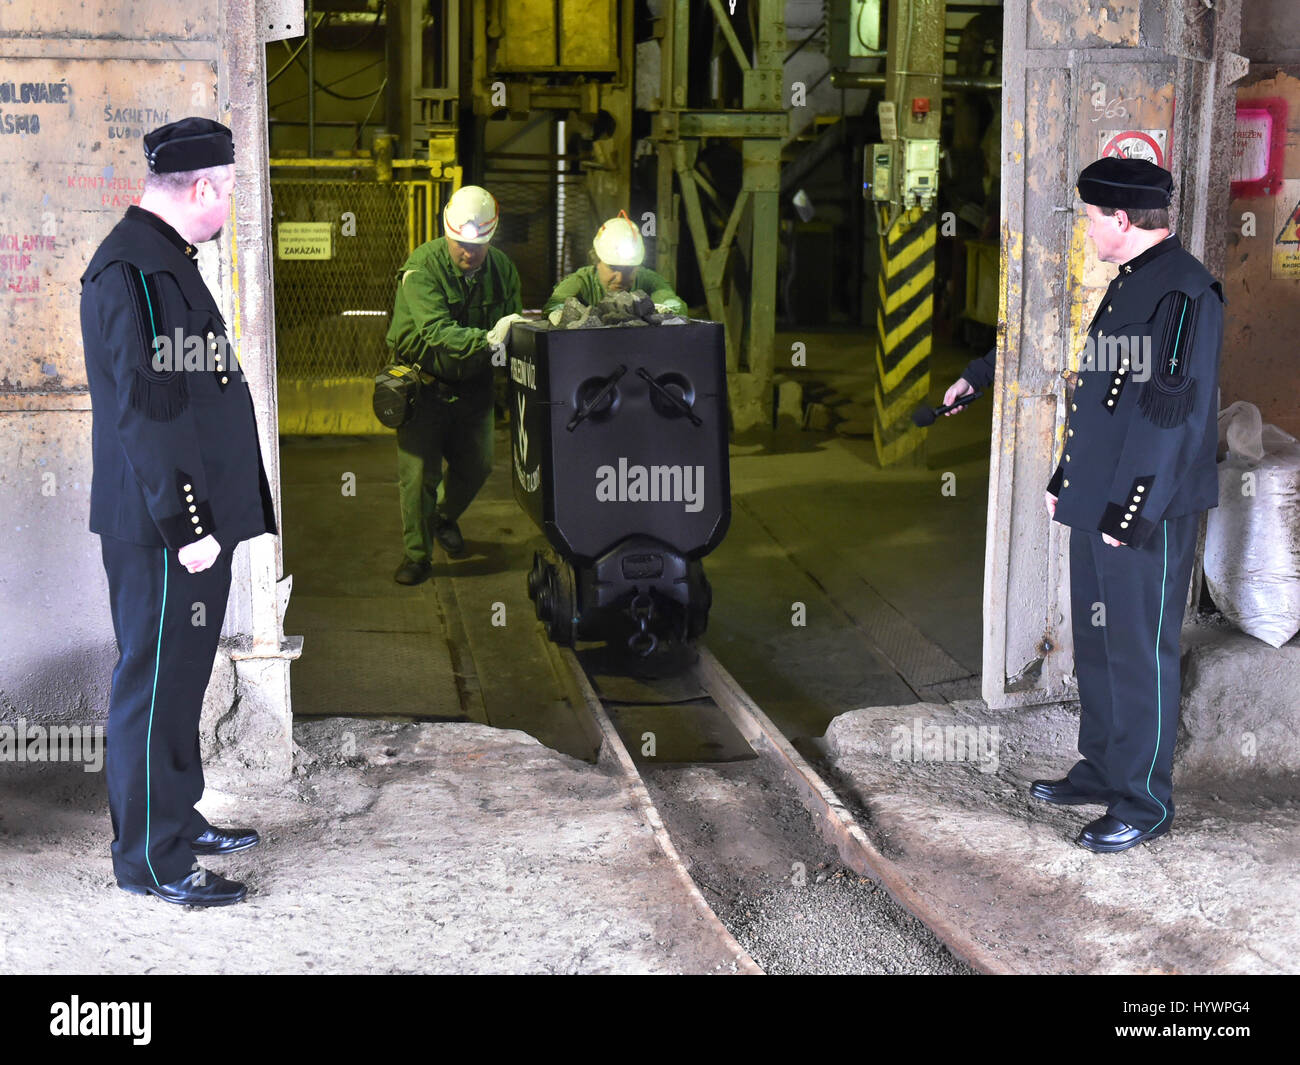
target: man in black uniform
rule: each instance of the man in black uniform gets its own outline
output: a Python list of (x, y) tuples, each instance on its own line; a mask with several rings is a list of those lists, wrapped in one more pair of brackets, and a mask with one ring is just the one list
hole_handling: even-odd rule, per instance
[[(1168, 832), (1173, 820), (1172, 759), (1179, 715), (1181, 626), (1201, 514), (1219, 503), (1216, 465), (1219, 364), (1224, 302), (1221, 286), (1169, 231), (1168, 207), (1173, 185), (1170, 173), (1144, 160), (1105, 158), (1082, 170), (1077, 186), (1090, 218), (1089, 235), (1101, 260), (1121, 264), (1090, 325), (1078, 375), (1065, 375), (1073, 383), (1063, 456), (1046, 490), (1046, 505), (1056, 521), (1070, 527), (1071, 612), (1081, 709), (1078, 761), (1063, 780), (1033, 782), (1031, 795), (1052, 804), (1108, 806), (1108, 813), (1085, 826), (1076, 841), (1093, 852), (1116, 852)], [(992, 353), (974, 361), (949, 391), (953, 399), (992, 380)]]
[(1109, 812), (1083, 828), (1077, 842), (1096, 852), (1116, 852), (1168, 831), (1173, 821), (1172, 763), (1180, 706), (1180, 636), (1201, 513), (1218, 504), (1217, 449), (1218, 382), (1224, 300), (1220, 283), (1169, 232), (1168, 208), (1173, 184), (1170, 173), (1147, 161), (1106, 157), (1083, 169), (1077, 186), (1090, 218), (1089, 235), (1101, 260), (1121, 264), (1094, 317), (1070, 405), (1063, 457), (1047, 488), (1047, 505), (1055, 520), (1070, 527), (1072, 624), (1081, 707), (1079, 750), (1082, 756), (1063, 781), (1036, 781), (1032, 794), (1046, 801), (1067, 804), (1106, 803)]
[(204, 788), (197, 727), (229, 596), (232, 552), (239, 541), (276, 530), (274, 508), (260, 453), (251, 395), (227, 343), (224, 320), (196, 265), (196, 244), (217, 237), (227, 213), (235, 176), (230, 129), (205, 118), (185, 118), (144, 136), (149, 172), (140, 206), (132, 206), (104, 240), (82, 276), (81, 323), (94, 422), (90, 530), (100, 534), (119, 658), (113, 673), (107, 733), (106, 773), (114, 835), (112, 858), (119, 887), (182, 904), (208, 906), (238, 902), (247, 889), (197, 866), (195, 855), (233, 853), (259, 842), (253, 830), (213, 828), (195, 808)]

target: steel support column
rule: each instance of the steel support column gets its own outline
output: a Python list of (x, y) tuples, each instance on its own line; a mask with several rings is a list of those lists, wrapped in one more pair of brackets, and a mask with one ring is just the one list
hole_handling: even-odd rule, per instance
[[(716, 30), (731, 61), (740, 69), (742, 89), (739, 100), (714, 100), (709, 108), (688, 106), (690, 5), (683, 0), (667, 3), (662, 21), (662, 75), (660, 103), (652, 135), (659, 153), (657, 226), (660, 272), (675, 281), (682, 212), (690, 231), (703, 283), (709, 317), (725, 323), (732, 422), (737, 430), (771, 423), (781, 145), (788, 132), (788, 116), (783, 107), (784, 5), (776, 0), (762, 0), (733, 17), (723, 0), (708, 0)], [(743, 171), (741, 186), (725, 210), (725, 218), (717, 245), (713, 243), (700, 196), (701, 189), (717, 200), (723, 191), (713, 189), (695, 167), (701, 145), (711, 137), (739, 142)], [(728, 300), (728, 279), (735, 285), (735, 255), (740, 257), (749, 280), (748, 292)]]
[(888, 25), (885, 107), (894, 113), (897, 133), (894, 142), (896, 166), (892, 202), (877, 211), (881, 258), (879, 279), (873, 443), (880, 465), (923, 464), (926, 433), (911, 422), (911, 410), (928, 394), (933, 315), (934, 264), (937, 223), (933, 183), (922, 201), (911, 207), (915, 186), (909, 179), (908, 146), (939, 141), (944, 50), (945, 0), (892, 0)]

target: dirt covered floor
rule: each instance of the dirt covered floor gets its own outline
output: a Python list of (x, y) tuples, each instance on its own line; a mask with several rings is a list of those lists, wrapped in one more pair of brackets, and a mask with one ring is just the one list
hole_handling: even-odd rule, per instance
[(201, 808), (216, 825), (254, 825), (264, 836), (259, 847), (227, 858), (203, 858), (205, 866), (250, 885), (249, 899), (235, 906), (201, 911), (128, 894), (116, 888), (109, 853), (111, 835), (103, 778), (72, 763), (0, 765), (0, 972), (45, 973), (629, 973), (723, 973), (737, 970), (735, 954), (696, 909), (621, 782), (596, 767), (545, 748), (521, 732), (468, 724), (429, 724), (333, 719), (296, 725), (303, 771), (280, 789), (240, 790), (238, 777), (210, 775)]
[(867, 708), (839, 716), (825, 737), (826, 775), (854, 811), (874, 843), (932, 905), (966, 930), (984, 950), (1018, 973), (1294, 973), (1300, 970), (1300, 791), (1294, 778), (1258, 774), (1225, 780), (1175, 772), (1175, 822), (1170, 834), (1118, 854), (1097, 855), (1072, 842), (1083, 824), (1105, 812), (1102, 806), (1057, 807), (1028, 798), (1031, 780), (1062, 777), (1076, 758), (1077, 712), (1052, 706), (997, 714), (975, 702)]

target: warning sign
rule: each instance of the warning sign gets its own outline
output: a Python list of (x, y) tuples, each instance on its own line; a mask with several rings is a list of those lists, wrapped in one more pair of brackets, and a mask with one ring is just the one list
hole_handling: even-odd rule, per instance
[(1279, 279), (1300, 278), (1300, 179), (1292, 179), (1281, 182), (1281, 191), (1275, 200), (1274, 239), (1272, 262), (1272, 277)]
[(1099, 140), (1099, 153), (1101, 157), (1116, 157), (1147, 160), (1161, 167), (1165, 166), (1168, 132), (1162, 130), (1098, 130)]
[(284, 260), (329, 260), (332, 256), (332, 234), (333, 224), (329, 222), (280, 222), (277, 228), (277, 258)]

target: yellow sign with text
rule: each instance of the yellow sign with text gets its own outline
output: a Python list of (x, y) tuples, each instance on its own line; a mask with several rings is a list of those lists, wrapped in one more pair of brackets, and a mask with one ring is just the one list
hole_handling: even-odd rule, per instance
[(1287, 279), (1300, 278), (1300, 179), (1290, 179), (1281, 182), (1281, 190), (1275, 200), (1274, 230), (1275, 234), (1272, 261), (1272, 277), (1276, 279)]
[(333, 224), (329, 222), (280, 222), (277, 228), (277, 258), (284, 260), (328, 260), (332, 258), (332, 238)]

